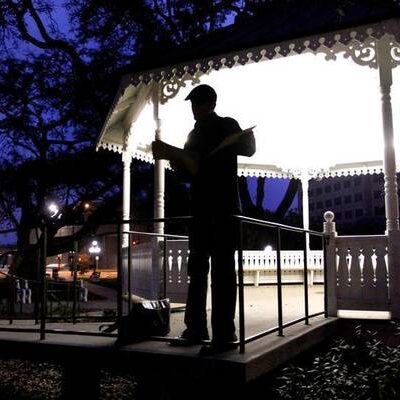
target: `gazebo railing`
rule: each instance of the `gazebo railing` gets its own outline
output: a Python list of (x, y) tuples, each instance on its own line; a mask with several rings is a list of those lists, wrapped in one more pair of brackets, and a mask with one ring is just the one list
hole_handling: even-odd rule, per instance
[[(243, 250), (244, 284), (258, 286), (264, 284), (276, 284), (277, 280), (277, 252), (274, 250)], [(169, 297), (173, 296), (176, 292), (178, 294), (177, 301), (179, 301), (179, 293), (186, 293), (189, 278), (186, 271), (189, 252), (188, 240), (168, 240), (167, 253), (167, 282)], [(281, 250), (282, 283), (291, 283), (304, 284), (304, 279), (303, 269), (304, 267), (304, 251), (300, 250)], [(323, 250), (310, 250), (307, 261), (308, 279), (308, 284), (311, 286), (316, 283), (320, 284), (324, 282)], [(235, 255), (236, 271), (238, 267), (238, 254), (236, 251)]]
[(387, 261), (388, 247), (388, 240), (386, 236), (344, 236), (335, 238), (337, 273), (337, 293), (338, 309), (353, 310), (385, 311), (389, 311), (389, 287)]
[[(237, 259), (239, 312), (239, 338), (238, 342), (240, 352), (244, 353), (246, 344), (276, 332), (281, 337), (284, 333), (284, 329), (299, 323), (309, 324), (311, 318), (323, 315), (327, 318), (327, 290), (326, 279), (323, 279), (324, 285), (324, 305), (322, 311), (311, 314), (309, 310), (309, 288), (308, 281), (310, 253), (307, 247), (307, 236), (314, 236), (320, 238), (321, 242), (323, 260), (325, 253), (325, 242), (326, 236), (322, 233), (256, 219), (249, 218), (237, 215), (233, 217), (239, 223), (240, 239)], [(243, 230), (244, 225), (262, 227), (275, 230), (277, 247), (276, 252), (276, 268), (277, 326), (267, 329), (250, 336), (246, 336), (245, 327), (244, 269)], [(281, 238), (282, 232), (289, 232), (300, 235), (303, 239), (303, 262), (302, 269), (304, 293), (303, 299), (304, 305), (304, 316), (287, 322), (283, 322), (282, 267), (282, 247)], [(124, 243), (131, 243), (130, 239), (126, 239), (123, 235), (147, 235), (160, 240), (163, 246), (155, 251), (163, 257), (163, 279), (164, 295), (169, 272), (167, 245), (169, 239), (182, 240), (188, 239), (184, 236), (126, 230), (128, 226), (140, 222), (157, 224), (172, 223), (170, 222), (187, 224), (191, 217), (176, 217), (174, 218), (163, 218), (147, 220), (129, 220), (121, 221), (118, 237), (119, 256), (118, 261), (118, 275), (122, 277), (123, 267), (123, 255)], [(122, 317), (124, 306), (122, 296), (122, 280), (120, 286), (118, 315)], [(170, 342), (180, 340), (168, 337), (150, 337), (153, 340)], [(321, 259), (321, 265), (325, 274), (326, 263)], [(128, 298), (131, 298), (130, 287), (128, 287)], [(128, 275), (130, 276), (130, 267), (128, 264)], [(132, 258), (128, 257), (129, 264)], [(127, 282), (131, 282), (130, 277)], [(128, 252), (128, 247), (125, 247)]]
[[(389, 235), (339, 236), (337, 235), (333, 212), (329, 211), (324, 214), (324, 233), (329, 237), (326, 252), (328, 295), (329, 308), (328, 312), (330, 316), (344, 316), (343, 312), (350, 316), (365, 317), (368, 313), (376, 318), (388, 318), (392, 312), (393, 301), (390, 291), (391, 286), (396, 284), (395, 280), (390, 281), (391, 273), (389, 262)], [(371, 312), (385, 312), (380, 314)]]
[[(239, 225), (240, 238), (237, 261), (239, 336), (238, 344), (241, 354), (245, 351), (246, 344), (274, 333), (283, 336), (285, 328), (300, 323), (308, 324), (311, 318), (322, 315), (327, 316), (327, 291), (326, 279), (324, 279), (324, 305), (320, 312), (309, 313), (309, 262), (312, 258), (307, 247), (307, 236), (315, 236), (321, 240), (323, 259), (319, 261), (322, 266), (326, 277), (325, 246), (326, 237), (323, 233), (240, 216), (233, 216)], [(133, 255), (140, 247), (132, 246), (132, 237), (145, 237), (153, 253), (145, 255), (152, 258), (144, 265), (144, 269), (152, 264), (156, 271), (158, 280), (155, 284), (155, 292), (160, 297), (165, 296), (167, 292), (168, 268), (168, 244), (173, 241), (180, 240), (187, 240), (187, 236), (181, 235), (159, 233), (161, 224), (165, 224), (168, 228), (172, 224), (189, 225), (191, 217), (177, 217), (171, 218), (140, 220), (125, 220), (117, 222), (110, 231), (101, 233), (97, 237), (112, 235), (117, 238), (116, 242), (118, 291), (117, 300), (117, 322), (131, 309), (130, 301), (133, 290), (133, 283), (136, 275), (132, 273), (132, 263), (141, 258)], [(276, 281), (277, 321), (276, 326), (258, 332), (246, 337), (245, 323), (244, 268), (247, 262), (244, 256), (244, 237), (243, 230), (247, 226), (273, 230), (276, 238)], [(299, 235), (302, 239), (303, 245), (302, 256), (296, 255), (298, 261), (300, 257), (304, 261), (302, 266), (296, 264), (296, 268), (302, 271), (304, 292), (303, 296), (304, 314), (299, 318), (285, 322), (283, 318), (282, 271), (283, 260), (282, 237), (283, 232)], [(42, 264), (38, 270), (38, 279), (35, 297), (35, 319), (40, 325), (38, 329), (28, 328), (9, 328), (10, 330), (40, 333), (40, 338), (45, 339), (47, 333), (55, 332), (51, 329), (47, 329), (46, 324), (51, 318), (48, 307), (49, 295), (49, 282), (46, 276), (46, 259), (47, 247), (46, 230), (44, 230), (40, 251)], [(73, 278), (71, 289), (73, 295), (73, 323), (77, 322), (76, 310), (77, 304), (77, 262), (78, 244), (74, 241)], [(88, 332), (57, 329), (57, 333), (105, 336), (102, 332)], [(156, 232), (143, 231), (130, 229), (131, 227), (140, 226), (146, 223), (155, 227)], [(152, 337), (148, 340), (171, 342), (178, 339), (167, 337)], [(11, 318), (16, 317), (12, 309)], [(114, 333), (106, 336), (115, 337)], [(128, 302), (125, 296), (128, 292)]]
[[(238, 287), (239, 293), (239, 340), (240, 352), (244, 353), (246, 344), (270, 334), (277, 332), (279, 336), (283, 336), (284, 329), (295, 324), (303, 322), (308, 325), (310, 318), (321, 315), (328, 316), (327, 311), (327, 286), (326, 279), (324, 279), (324, 310), (313, 314), (309, 314), (309, 298), (308, 275), (308, 260), (309, 252), (307, 244), (308, 243), (307, 236), (315, 236), (320, 238), (324, 256), (325, 254), (325, 234), (316, 231), (308, 230), (251, 218), (240, 216), (235, 216), (240, 225), (240, 240), (238, 252), (238, 275), (239, 283)], [(249, 225), (272, 228), (275, 230), (276, 238), (277, 266), (277, 306), (278, 322), (276, 327), (268, 329), (246, 338), (245, 327), (244, 288), (244, 284), (243, 277), (244, 273), (243, 264), (243, 228), (245, 224)], [(304, 281), (304, 316), (295, 320), (284, 323), (283, 318), (282, 283), (282, 259), (281, 255), (282, 247), (282, 232), (286, 232), (299, 233), (303, 238), (304, 263), (303, 267)], [(326, 276), (326, 262), (324, 262), (324, 276)]]

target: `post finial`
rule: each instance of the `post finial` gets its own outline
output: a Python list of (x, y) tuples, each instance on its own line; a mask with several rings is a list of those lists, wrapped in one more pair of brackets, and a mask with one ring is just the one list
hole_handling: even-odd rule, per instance
[(336, 234), (336, 226), (335, 222), (333, 222), (335, 216), (333, 212), (331, 211), (326, 211), (323, 216), (325, 221), (323, 225), (325, 234)]
[(323, 217), (324, 217), (325, 222), (333, 222), (335, 216), (333, 212), (331, 211), (327, 211), (325, 212)]

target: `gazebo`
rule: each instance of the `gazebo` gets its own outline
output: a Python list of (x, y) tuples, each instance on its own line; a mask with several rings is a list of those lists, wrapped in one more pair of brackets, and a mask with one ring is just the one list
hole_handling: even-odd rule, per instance
[[(266, 13), (215, 32), (197, 42), (178, 49), (173, 54), (157, 55), (150, 63), (144, 63), (136, 72), (124, 76), (96, 146), (120, 153), (124, 167), (123, 182), (123, 219), (131, 219), (130, 168), (132, 158), (153, 162), (150, 143), (157, 138), (178, 146), (183, 144), (192, 124), (189, 110), (183, 99), (194, 83), (209, 83), (217, 89), (222, 114), (231, 114), (245, 127), (256, 124), (257, 154), (252, 158), (239, 160), (238, 175), (300, 178), (303, 186), (304, 229), (308, 229), (307, 188), (309, 178), (383, 172), (385, 179), (386, 234), (378, 237), (337, 238), (331, 215), (327, 215), (325, 230), (332, 238), (328, 249), (329, 311), (334, 316), (340, 308), (387, 310), (394, 317), (400, 317), (400, 251), (399, 208), (396, 177), (396, 157), (391, 94), (394, 70), (400, 63), (400, 8), (392, 1), (356, 1), (350, 6), (342, 6), (340, 1), (317, 3), (309, 0), (292, 3), (290, 7), (266, 6)], [(168, 165), (163, 160), (154, 162), (154, 218), (164, 218), (164, 173)], [(158, 224), (158, 232), (163, 233), (163, 224)]]

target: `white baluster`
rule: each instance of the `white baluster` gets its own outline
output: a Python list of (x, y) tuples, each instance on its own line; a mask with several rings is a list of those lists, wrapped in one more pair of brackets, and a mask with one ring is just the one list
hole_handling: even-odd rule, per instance
[(172, 272), (173, 258), (173, 250), (170, 249), (169, 251), (168, 262), (168, 282), (171, 283), (172, 283)]
[(181, 256), (182, 250), (178, 250), (177, 264), (178, 266), (178, 278), (177, 276), (178, 283), (181, 283), (181, 275), (182, 259), (182, 254)]

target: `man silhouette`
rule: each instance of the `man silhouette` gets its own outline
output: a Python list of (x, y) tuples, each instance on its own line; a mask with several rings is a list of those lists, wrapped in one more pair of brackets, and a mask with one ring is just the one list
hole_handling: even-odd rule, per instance
[(186, 172), (191, 184), (191, 205), (193, 218), (189, 231), (189, 247), (188, 274), (190, 278), (185, 315), (186, 328), (181, 335), (180, 345), (194, 345), (208, 339), (206, 305), (209, 265), (211, 258), (211, 279), (212, 311), (211, 322), (213, 338), (210, 345), (202, 348), (200, 354), (213, 354), (237, 348), (237, 338), (235, 334), (236, 278), (234, 255), (238, 242), (237, 237), (238, 227), (232, 216), (241, 212), (238, 192), (237, 171), (237, 155), (252, 156), (255, 151), (255, 141), (252, 128), (242, 131), (237, 121), (231, 118), (218, 116), (214, 111), (216, 104), (217, 94), (211, 86), (202, 84), (194, 88), (185, 99), (191, 101), (193, 115), (196, 122), (194, 128), (189, 134), (183, 150), (179, 150), (160, 141), (153, 142), (153, 154), (156, 159), (164, 158), (169, 159), (174, 168)]

